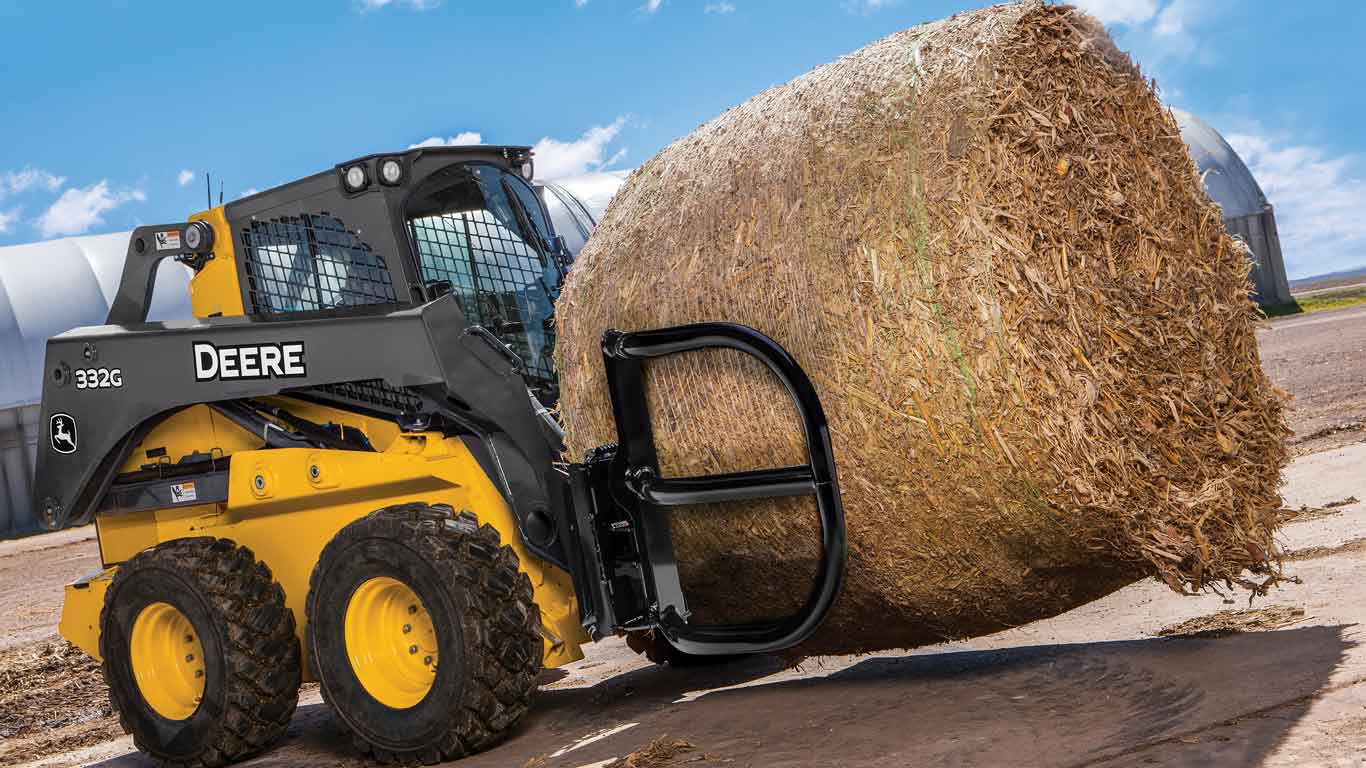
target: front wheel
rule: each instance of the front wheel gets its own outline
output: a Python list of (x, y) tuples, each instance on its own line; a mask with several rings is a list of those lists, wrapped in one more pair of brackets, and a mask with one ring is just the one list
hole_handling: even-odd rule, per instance
[(472, 513), (450, 514), (448, 508), (409, 504), (381, 509), (347, 526), (326, 546), (312, 574), (307, 608), (309, 648), (324, 699), (353, 733), (357, 747), (384, 762), (432, 764), (485, 750), (506, 736), (529, 708), (542, 658), (539, 618), (528, 577), (519, 571), (516, 555), (487, 523), (481, 526)]

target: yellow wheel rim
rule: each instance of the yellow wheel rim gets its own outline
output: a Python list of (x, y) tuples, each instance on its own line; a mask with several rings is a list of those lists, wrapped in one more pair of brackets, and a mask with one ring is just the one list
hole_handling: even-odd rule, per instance
[(158, 602), (145, 607), (134, 621), (130, 642), (130, 660), (135, 681), (143, 698), (156, 713), (169, 720), (185, 720), (196, 712), (205, 690), (205, 666), (202, 646), (193, 625), (178, 609), (168, 603)]
[(436, 631), (425, 605), (407, 585), (391, 577), (375, 577), (361, 584), (352, 595), (346, 609), (344, 627), (347, 652), (353, 671), (366, 691), (382, 704), (395, 709), (408, 709), (422, 701), (434, 684), (438, 660)]

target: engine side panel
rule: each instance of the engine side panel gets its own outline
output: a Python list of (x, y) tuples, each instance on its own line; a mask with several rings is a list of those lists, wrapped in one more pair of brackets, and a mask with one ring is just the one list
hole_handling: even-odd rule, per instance
[(432, 325), (439, 325), (458, 339), (464, 325), (454, 301), (439, 301), (418, 309), (368, 315), (303, 319), (286, 322), (255, 322), (246, 318), (216, 318), (186, 323), (160, 323), (80, 329), (49, 340), (41, 422), (48, 434), (39, 446), (35, 487), (36, 501), (50, 524), (88, 521), (116, 470), (131, 460), (133, 447), (163, 418), (189, 406), (243, 398), (276, 395), (288, 389), (380, 377), (398, 386), (441, 385), (447, 377), (434, 347)]
[[(469, 510), (498, 530), (503, 542), (517, 552), (522, 569), (531, 580), (545, 630), (544, 665), (553, 668), (583, 657), (579, 645), (588, 639), (579, 622), (575, 593), (569, 574), (531, 554), (522, 541), (511, 509), (461, 440), (434, 433), (402, 434), (383, 452), (289, 449), (242, 451), (232, 455), (227, 504), (186, 506), (125, 515), (100, 516), (97, 522), (101, 552), (107, 565), (116, 565), (149, 546), (172, 539), (199, 536), (223, 537), (250, 548), (283, 586), (288, 607), (293, 611), (301, 644), (305, 636), (305, 605), (311, 573), (324, 546), (345, 525), (381, 507), (411, 502), (450, 505), (455, 511)], [(89, 626), (98, 627), (99, 602), (69, 591), (63, 621), (84, 648), (91, 643)]]

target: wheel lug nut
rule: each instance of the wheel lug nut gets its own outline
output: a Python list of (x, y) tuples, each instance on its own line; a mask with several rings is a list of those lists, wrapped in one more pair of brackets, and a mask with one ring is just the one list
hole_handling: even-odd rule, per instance
[(418, 647), (415, 645), (411, 645), (409, 648), (409, 653), (412, 654), (416, 654), (418, 651)]
[(408, 613), (410, 614), (414, 614), (418, 611), (416, 605), (410, 605), (408, 608)]
[(431, 665), (432, 661), (432, 657), (427, 655), (424, 659), (424, 665)]
[(412, 628), (410, 624), (405, 624), (402, 629), (403, 633), (410, 633)]
[(196, 670), (195, 675), (196, 678), (202, 678), (204, 675), (204, 671), (202, 670)]
[(195, 659), (194, 658), (193, 654), (187, 654), (185, 658), (186, 663), (187, 662), (191, 662)]
[(187, 634), (185, 637), (185, 642), (188, 643), (192, 643), (194, 639), (192, 635)]

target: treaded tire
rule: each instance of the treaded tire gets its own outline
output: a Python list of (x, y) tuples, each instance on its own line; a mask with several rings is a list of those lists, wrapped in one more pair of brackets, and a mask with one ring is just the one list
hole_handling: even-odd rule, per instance
[[(100, 652), (111, 701), (125, 731), (132, 734), (136, 746), (159, 764), (179, 768), (213, 768), (244, 759), (265, 749), (284, 734), (296, 708), (300, 676), (300, 651), (292, 612), (286, 607), (284, 592), (265, 565), (257, 561), (251, 550), (224, 539), (203, 537), (172, 540), (143, 551), (120, 566), (107, 592), (101, 615)], [(129, 640), (133, 624), (144, 608), (154, 603), (170, 603), (192, 623), (203, 650), (205, 690), (199, 707), (185, 720), (167, 720), (149, 706), (137, 686), (130, 659)]]
[[(307, 637), (312, 663), (324, 700), (353, 735), (356, 748), (384, 763), (431, 764), (477, 753), (503, 740), (529, 709), (542, 659), (539, 610), (534, 603), (531, 582), (519, 569), (516, 553), (501, 544), (497, 531), (466, 511), (455, 515), (449, 507), (413, 503), (383, 508), (347, 526), (325, 547), (312, 574), (307, 605)], [(379, 576), (400, 580), (420, 598), (436, 629), (439, 660), (432, 688), (412, 707), (397, 709), (384, 705), (363, 687), (352, 666), (345, 643), (345, 615), (352, 595), (360, 585)]]

